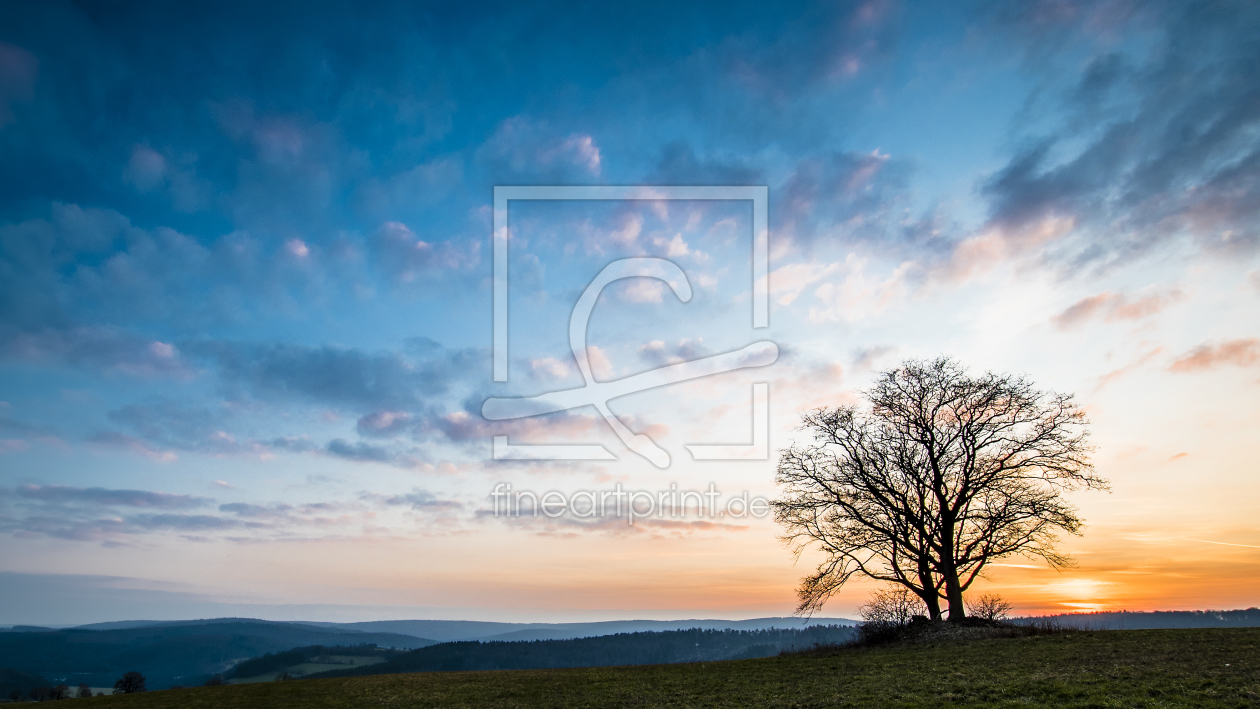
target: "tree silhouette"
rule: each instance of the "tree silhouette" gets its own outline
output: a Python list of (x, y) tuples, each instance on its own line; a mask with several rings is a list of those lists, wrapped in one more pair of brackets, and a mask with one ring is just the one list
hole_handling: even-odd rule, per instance
[(1088, 459), (1087, 420), (1070, 395), (1039, 391), (1025, 378), (989, 373), (974, 378), (949, 357), (926, 362), (911, 360), (880, 374), (861, 405), (815, 410), (804, 415), (801, 429), (812, 433), (813, 443), (792, 446), (782, 452), (775, 480), (785, 488), (783, 497), (773, 503), (776, 520), (787, 528), (782, 538), (798, 556), (807, 548), (818, 547), (827, 557), (800, 585), (798, 613), (816, 612), (855, 573), (903, 586), (919, 597), (933, 620), (942, 618), (941, 601), (946, 600), (951, 621), (967, 617), (962, 595), (989, 562), (1011, 555), (1037, 556), (1056, 568), (1071, 565), (1071, 559), (1055, 550), (1057, 531), (1078, 534), (1084, 522), (1060, 493), (1077, 488), (1106, 489), (1107, 481), (1095, 475)]
[(146, 691), (144, 676), (140, 673), (135, 671), (131, 671), (124, 674), (114, 685), (113, 694), (126, 694), (142, 692)]

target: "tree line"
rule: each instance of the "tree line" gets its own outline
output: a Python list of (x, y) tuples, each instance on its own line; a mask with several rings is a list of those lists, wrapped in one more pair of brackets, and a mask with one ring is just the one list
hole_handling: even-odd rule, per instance
[(787, 650), (844, 643), (853, 638), (852, 627), (831, 625), (794, 629), (738, 630), (708, 630), (696, 629), (654, 632), (623, 633), (614, 635), (564, 640), (506, 641), (472, 641), (443, 643), (408, 652), (381, 663), (350, 669), (317, 673), (308, 677), (338, 677), (415, 672), (560, 668), (679, 663), (771, 656)]

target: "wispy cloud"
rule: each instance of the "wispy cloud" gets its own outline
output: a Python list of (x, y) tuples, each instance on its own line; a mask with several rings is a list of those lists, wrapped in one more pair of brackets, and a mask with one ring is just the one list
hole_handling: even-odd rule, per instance
[(1081, 325), (1093, 319), (1101, 319), (1108, 322), (1139, 320), (1153, 315), (1186, 297), (1184, 292), (1177, 288), (1137, 296), (1109, 291), (1081, 299), (1053, 318), (1055, 325), (1060, 329), (1070, 329)]
[(1260, 361), (1260, 338), (1244, 338), (1231, 340), (1216, 344), (1204, 344), (1180, 356), (1169, 367), (1170, 371), (1181, 373), (1193, 372), (1216, 368), (1223, 365), (1248, 366)]

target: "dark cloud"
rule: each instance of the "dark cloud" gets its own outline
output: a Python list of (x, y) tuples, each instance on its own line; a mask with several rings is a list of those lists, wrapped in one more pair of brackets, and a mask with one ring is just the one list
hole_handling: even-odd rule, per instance
[(415, 511), (433, 511), (462, 509), (464, 504), (455, 500), (443, 499), (424, 490), (417, 489), (410, 493), (390, 495), (383, 495), (375, 493), (366, 493), (359, 499), (376, 504), (388, 506), (406, 506)]
[(0, 41), (0, 129), (15, 120), (11, 104), (15, 102), (27, 102), (33, 99), (35, 82), (38, 72), (38, 59), (28, 51), (18, 46)]
[(663, 147), (660, 160), (655, 170), (648, 178), (648, 184), (677, 185), (765, 185), (767, 181), (764, 170), (752, 164), (746, 158), (736, 155), (698, 156), (691, 145), (684, 141), (676, 140), (668, 143)]
[(327, 454), (350, 461), (381, 463), (403, 468), (419, 468), (427, 458), (419, 448), (411, 447), (401, 451), (397, 447), (373, 444), (362, 441), (351, 443), (343, 439), (334, 439), (327, 444), (326, 449)]
[(117, 328), (90, 326), (22, 332), (7, 331), (0, 325), (0, 356), (46, 365), (64, 365), (144, 376), (159, 376), (190, 377), (195, 373), (194, 368), (184, 359), (176, 346), (168, 342), (146, 338)]
[(876, 152), (833, 152), (799, 161), (782, 187), (771, 191), (770, 212), (774, 234), (807, 247), (817, 243), (874, 243), (886, 251), (891, 249), (908, 254), (912, 248), (914, 257), (929, 260), (947, 252), (957, 234), (941, 222), (941, 216), (932, 213), (910, 217), (911, 194), (909, 188), (912, 167), (908, 162)]
[(1125, 4), (1060, 2), (1029, 4), (1029, 13), (1014, 20), (1029, 33), (1056, 37), (1066, 26), (1087, 32), (1117, 32), (1126, 27), (1157, 30), (1158, 39), (1145, 55), (1118, 55), (1114, 50), (1101, 53), (1081, 72), (1075, 85), (1063, 93), (1064, 130), (1035, 139), (982, 187), (992, 206), (992, 225), (1011, 237), (1037, 240), (1039, 225), (1055, 219), (1066, 220), (1083, 238), (1059, 250), (1074, 263), (1106, 262), (1143, 253), (1177, 236), (1190, 235), (1207, 248), (1254, 250), (1260, 239), (1260, 91), (1252, 48), (1260, 41), (1260, 7), (1246, 2)]
[(128, 404), (108, 413), (108, 417), (113, 422), (128, 426), (140, 436), (156, 445), (187, 450), (228, 453), (237, 451), (239, 446), (233, 438), (224, 432), (230, 412), (217, 411), (201, 406), (184, 405), (170, 401), (158, 401), (144, 404)]
[[(19, 536), (46, 536), (64, 539), (119, 544), (132, 537), (153, 533), (172, 532), (189, 534), (234, 531), (253, 534), (236, 540), (247, 541), (292, 536), (304, 530), (328, 528), (359, 523), (372, 517), (371, 499), (313, 502), (302, 504), (260, 504), (237, 502), (219, 504), (216, 512), (184, 512), (180, 510), (210, 506), (215, 500), (198, 496), (134, 490), (121, 490), (50, 485), (26, 485), (11, 489), (0, 489), (0, 530)], [(413, 501), (420, 509), (428, 499), (418, 493)], [(390, 497), (388, 503), (377, 500), (379, 504), (397, 505), (400, 498)], [(443, 507), (439, 501), (430, 506)], [(204, 541), (214, 537), (199, 537)]]
[(319, 347), (283, 344), (250, 345), (221, 342), (203, 342), (185, 345), (187, 349), (214, 362), (220, 375), (229, 387), (239, 387), (251, 396), (272, 401), (301, 400), (335, 408), (361, 411), (379, 409), (418, 410), (431, 398), (447, 393), (453, 383), (485, 359), (486, 354), (475, 350), (443, 351), (440, 356), (417, 361), (396, 352), (365, 352), (359, 349), (328, 346)]
[(124, 489), (89, 488), (55, 485), (39, 485), (29, 484), (17, 487), (10, 494), (25, 499), (56, 503), (83, 503), (102, 506), (117, 506), (164, 509), (185, 509), (198, 507), (210, 504), (214, 500), (197, 496)]

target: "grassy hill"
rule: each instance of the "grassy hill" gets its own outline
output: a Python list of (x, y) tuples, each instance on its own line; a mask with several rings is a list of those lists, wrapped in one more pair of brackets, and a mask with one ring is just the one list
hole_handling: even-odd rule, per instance
[(1032, 637), (927, 643), (722, 662), (606, 668), (384, 675), (199, 688), (85, 700), (102, 707), (235, 709), (321, 707), (579, 707), (612, 706), (717, 707), (930, 706), (956, 704), (970, 707), (1031, 706), (1064, 707), (1242, 707), (1260, 704), (1260, 629), (1196, 629), (1080, 632)]

